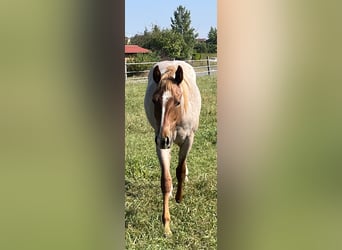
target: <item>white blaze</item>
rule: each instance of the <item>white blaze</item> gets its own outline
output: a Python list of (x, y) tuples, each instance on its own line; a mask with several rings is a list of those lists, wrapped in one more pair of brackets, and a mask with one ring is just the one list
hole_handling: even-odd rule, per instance
[(160, 135), (161, 138), (161, 134), (163, 129), (163, 123), (165, 114), (165, 110), (166, 104), (168, 100), (171, 96), (171, 92), (168, 90), (164, 92), (162, 96), (162, 107), (161, 120)]

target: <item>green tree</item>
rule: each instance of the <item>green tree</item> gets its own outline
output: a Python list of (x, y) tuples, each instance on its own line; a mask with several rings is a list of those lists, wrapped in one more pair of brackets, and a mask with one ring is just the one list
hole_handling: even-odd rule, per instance
[(198, 53), (207, 53), (208, 51), (207, 45), (206, 41), (197, 41), (194, 46), (194, 50)]
[(160, 53), (161, 57), (165, 58), (174, 59), (185, 59), (183, 53), (185, 45), (186, 46), (185, 42), (183, 38), (180, 34), (173, 31), (169, 29), (166, 29), (161, 32), (161, 35), (159, 39), (160, 45)]
[(160, 45), (158, 45), (158, 41), (157, 41), (160, 35), (161, 29), (157, 25), (153, 25), (150, 31), (149, 31), (146, 27), (143, 34), (137, 34), (131, 38), (131, 44), (135, 44), (140, 46), (151, 50), (157, 52), (157, 49), (159, 49)]
[(162, 29), (155, 24), (149, 32), (146, 28), (144, 33), (140, 35), (136, 35), (131, 38), (131, 43), (136, 44), (140, 46), (148, 49), (158, 54), (158, 56), (164, 59), (182, 59), (183, 57), (182, 52), (183, 54), (183, 49), (186, 45), (182, 36), (174, 31), (170, 29)]
[(190, 11), (187, 10), (184, 6), (180, 5), (176, 9), (173, 14), (173, 19), (171, 16), (171, 27), (172, 31), (181, 35), (184, 41), (182, 51), (179, 59), (189, 59), (192, 55), (195, 44), (195, 41), (198, 35), (199, 34), (195, 32), (195, 29), (191, 27), (191, 16)]
[(211, 53), (217, 53), (217, 28), (211, 27), (208, 34), (207, 44), (208, 52)]

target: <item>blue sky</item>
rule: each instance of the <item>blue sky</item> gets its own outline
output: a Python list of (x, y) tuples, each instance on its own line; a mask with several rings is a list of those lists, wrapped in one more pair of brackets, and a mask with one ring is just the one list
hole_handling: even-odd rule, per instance
[(171, 21), (170, 18), (173, 17), (173, 13), (180, 4), (190, 11), (191, 19), (191, 25), (199, 34), (198, 38), (206, 38), (211, 27), (217, 27), (217, 5), (216, 0), (139, 0), (125, 0), (125, 35), (130, 37), (143, 32), (146, 29), (151, 30), (151, 26), (155, 24), (162, 28), (170, 28)]

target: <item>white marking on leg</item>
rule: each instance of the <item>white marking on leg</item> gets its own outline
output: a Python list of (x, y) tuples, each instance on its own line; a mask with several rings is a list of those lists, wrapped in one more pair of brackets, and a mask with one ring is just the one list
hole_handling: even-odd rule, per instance
[(171, 189), (169, 193), (169, 198), (173, 197), (172, 193), (173, 191), (173, 186), (171, 182)]
[(185, 181), (187, 182), (188, 180), (188, 169), (186, 165)]

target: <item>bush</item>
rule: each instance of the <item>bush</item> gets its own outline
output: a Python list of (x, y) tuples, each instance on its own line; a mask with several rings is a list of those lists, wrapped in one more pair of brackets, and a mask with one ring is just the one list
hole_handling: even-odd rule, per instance
[[(160, 60), (160, 58), (157, 54), (152, 52), (153, 53), (145, 54), (137, 54), (136, 56), (132, 57), (127, 60), (127, 63), (132, 63), (151, 62), (156, 62)], [(131, 72), (133, 73), (128, 73), (128, 76), (143, 76), (147, 75), (147, 72), (144, 72), (151, 68), (151, 64), (134, 64), (132, 65), (127, 65), (127, 72)]]
[(193, 53), (192, 56), (192, 60), (200, 60), (201, 58), (201, 54), (199, 53)]

